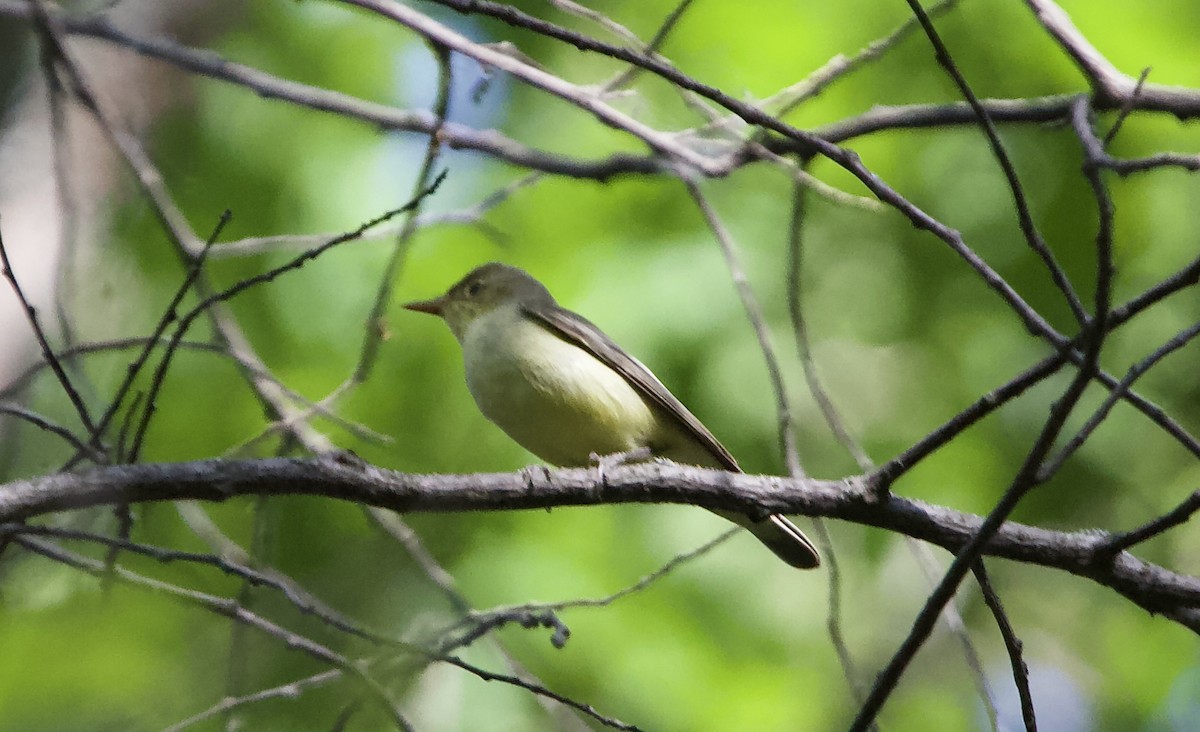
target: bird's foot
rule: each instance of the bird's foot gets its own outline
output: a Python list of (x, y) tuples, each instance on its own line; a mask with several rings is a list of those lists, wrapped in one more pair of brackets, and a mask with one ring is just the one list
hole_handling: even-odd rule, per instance
[(603, 486), (607, 485), (606, 472), (631, 462), (640, 462), (651, 458), (653, 454), (650, 448), (643, 446), (632, 450), (604, 455), (593, 453), (589, 455), (589, 461), (596, 465), (598, 474), (598, 483)]

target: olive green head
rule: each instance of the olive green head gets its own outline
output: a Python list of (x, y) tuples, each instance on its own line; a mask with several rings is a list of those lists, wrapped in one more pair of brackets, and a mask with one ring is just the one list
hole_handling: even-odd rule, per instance
[(533, 307), (554, 305), (555, 301), (546, 288), (538, 281), (521, 269), (501, 263), (493, 262), (481, 266), (472, 271), (441, 296), (430, 300), (407, 303), (403, 307), (410, 310), (432, 314), (443, 318), (457, 338), (461, 341), (466, 330), (476, 319), (505, 305)]

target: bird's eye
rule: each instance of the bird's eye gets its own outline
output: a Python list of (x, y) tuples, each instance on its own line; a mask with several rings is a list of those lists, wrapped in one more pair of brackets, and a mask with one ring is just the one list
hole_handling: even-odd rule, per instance
[(483, 287), (483, 283), (477, 281), (470, 284), (467, 289), (467, 296), (474, 296), (479, 294)]

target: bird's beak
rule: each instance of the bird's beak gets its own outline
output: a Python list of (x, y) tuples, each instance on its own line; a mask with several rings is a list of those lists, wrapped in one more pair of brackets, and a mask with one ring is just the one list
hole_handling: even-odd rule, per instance
[(403, 308), (413, 311), (426, 313), (440, 317), (444, 316), (444, 296), (432, 299), (423, 301), (417, 301), (404, 304)]

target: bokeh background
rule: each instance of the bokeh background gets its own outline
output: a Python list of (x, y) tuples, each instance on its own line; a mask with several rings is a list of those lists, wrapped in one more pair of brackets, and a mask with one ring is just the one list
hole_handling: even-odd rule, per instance
[[(658, 174), (598, 182), (551, 175), (515, 192), (474, 225), (430, 225), (410, 240), (386, 318), (387, 335), (371, 378), (340, 401), (337, 412), (392, 439), (367, 441), (325, 419), (314, 422), (338, 445), (382, 466), (412, 472), (513, 471), (535, 461), (478, 414), (464, 385), (458, 347), (443, 324), (397, 305), (438, 294), (476, 264), (498, 259), (527, 269), (652, 368), (752, 472), (784, 473), (773, 397), (763, 358), (713, 236), (679, 180)], [(557, 650), (545, 630), (505, 629), (496, 634), (509, 655), (553, 689), (645, 730), (834, 730), (846, 727), (857, 706), (827, 634), (828, 574), (789, 569), (742, 536), (611, 606), (562, 612), (572, 638)], [(809, 197), (801, 291), (818, 371), (851, 431), (881, 463), (1049, 352), (950, 250), (894, 212)], [(0, 559), (0, 730), (162, 729), (222, 699), (313, 675), (324, 667), (271, 639), (232, 630), (227, 620), (134, 588), (113, 587), (10, 547)], [(86, 71), (147, 147), (181, 209), (201, 234), (232, 210), (223, 238), (347, 231), (408, 199), (427, 140), (275, 101), (95, 42), (77, 44)], [(52, 142), (35, 32), (0, 3), (0, 225), (19, 277), (49, 321), (65, 221), (78, 243), (65, 295), (80, 340), (147, 335), (184, 274), (151, 209), (85, 114), (70, 114), (67, 151)], [(988, 564), (1023, 642), (1044, 730), (1195, 730), (1200, 673), (1194, 636), (1091, 583), (1047, 570), (996, 561)], [(475, 608), (608, 595), (723, 531), (707, 512), (659, 505), (405, 517)], [(105, 10), (123, 29), (172, 38), (280, 76), (407, 110), (431, 107), (438, 69), (427, 48), (407, 30), (333, 2), (80, 2), (71, 12)], [(222, 531), (350, 617), (398, 638), (430, 640), (458, 614), (407, 554), (349, 503), (299, 498), (205, 506)], [(696, 2), (661, 50), (682, 70), (739, 98), (760, 99), (888, 33), (910, 17), (904, 2)], [(1072, 317), (1020, 234), (1007, 185), (975, 126), (879, 133), (851, 141), (868, 166), (911, 200), (953, 228), (1057, 327), (1071, 333)], [(285, 383), (314, 400), (325, 396), (352, 371), (392, 239), (352, 242), (230, 304), (259, 354)], [(1200, 485), (1197, 461), (1143, 417), (1122, 405), (1062, 472), (1023, 502), (1015, 519), (1059, 529), (1127, 529), (1167, 510)], [(791, 185), (778, 169), (759, 164), (703, 186), (731, 230), (780, 354), (805, 470), (830, 479), (859, 471), (823, 421), (802, 376), (785, 299)], [(904, 637), (931, 584), (904, 539), (875, 529), (830, 522), (842, 573), (840, 621), (861, 683), (868, 683)], [(261, 407), (229, 360), (187, 351), (177, 357), (145, 445), (148, 462), (278, 452), (279, 439), (252, 441), (267, 425)], [(1087, 91), (1084, 79), (1021, 3), (974, 0), (939, 16), (938, 28), (979, 96), (1022, 98)], [(1060, 374), (961, 435), (895, 485), (903, 496), (984, 513), (1005, 489), (1069, 374)], [(1116, 302), (1125, 301), (1196, 257), (1200, 179), (1182, 170), (1109, 178), (1116, 206)], [(1091, 301), (1097, 216), (1070, 126), (1024, 124), (1001, 128), (1040, 228), (1087, 302)], [(499, 74), (478, 97), (479, 64), (455, 55), (450, 120), (584, 159), (645, 148), (577, 109)], [(1192, 0), (1063, 0), (1078, 27), (1121, 70), (1160, 83), (1200, 88), (1195, 42), (1200, 6)], [(417, 730), (578, 729), (522, 692), (437, 663), (391, 681)], [(800, 128), (820, 127), (882, 105), (956, 101), (959, 96), (919, 32), (786, 117)], [(919, 655), (880, 718), (888, 731), (990, 728), (960, 637), (941, 626)], [(529, 33), (422, 3), (416, 7), (478, 41), (511, 40), (546, 69), (583, 85), (607, 80), (621, 65)], [(344, 682), (238, 711), (243, 730), (330, 730), (358, 691)], [(426, 210), (447, 213), (473, 205), (527, 172), (471, 151), (444, 150), (437, 166), (449, 175)], [(1116, 333), (1103, 362), (1115, 374), (1200, 317), (1200, 297), (1186, 290)], [(991, 617), (969, 582), (956, 602), (1007, 730), (1020, 726), (1007, 658)], [(1200, 431), (1200, 383), (1194, 344), (1146, 375), (1138, 388), (1193, 433)], [(0, 420), (0, 477), (6, 480), (55, 471), (70, 454), (59, 441), (17, 420)], [(1196, 123), (1136, 112), (1111, 148), (1120, 157), (1200, 149)], [(659, 129), (683, 129), (699, 122), (664, 83), (644, 78), (618, 107)], [(373, 653), (263, 590), (245, 599), (256, 610), (353, 656)], [(169, 504), (139, 507), (133, 537), (146, 543), (208, 551)], [(0, 293), (0, 371), (10, 378), (37, 355), (13, 296)], [(1199, 572), (1200, 535), (1187, 525), (1139, 549), (1139, 555), (1184, 572)], [(238, 596), (240, 583), (213, 570), (122, 558), (130, 567), (219, 595)], [(86, 399), (103, 405), (130, 358), (125, 352), (78, 360)], [(292, 251), (220, 257), (219, 245), (208, 272), (224, 285), (286, 262)], [(604, 2), (603, 12), (649, 39), (674, 2)], [(55, 381), (44, 375), (20, 395), (27, 405), (68, 425), (72, 414)], [(51, 164), (54, 149), (67, 158), (75, 216), (60, 214)], [(539, 2), (515, 3), (529, 12), (604, 38), (599, 27)], [(841, 169), (817, 159), (811, 172), (854, 196), (867, 193)], [(480, 640), (463, 657), (501, 671), (506, 661), (493, 643)], [(113, 517), (93, 511), (54, 521), (109, 532)], [(385, 720), (364, 703), (346, 729), (384, 729)], [(233, 646), (244, 660), (229, 682)]]

